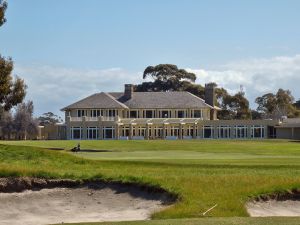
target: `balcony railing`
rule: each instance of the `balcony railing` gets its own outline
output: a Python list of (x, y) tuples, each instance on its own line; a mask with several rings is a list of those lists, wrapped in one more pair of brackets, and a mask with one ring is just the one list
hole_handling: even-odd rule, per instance
[(101, 121), (99, 120), (104, 121), (115, 121), (116, 119), (116, 117), (69, 117), (70, 119), (70, 121), (75, 122), (80, 122), (85, 121), (92, 122)]

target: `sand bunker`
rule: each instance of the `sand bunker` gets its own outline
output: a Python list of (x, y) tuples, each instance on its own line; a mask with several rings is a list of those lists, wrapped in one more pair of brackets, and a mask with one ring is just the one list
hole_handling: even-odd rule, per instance
[(247, 210), (248, 212), (251, 217), (270, 217), (281, 216), (286, 217), (290, 216), (293, 217), (300, 216), (300, 201), (294, 200), (285, 200), (281, 201), (275, 200), (270, 200), (266, 201), (257, 201), (251, 202), (246, 204)]
[(36, 225), (60, 223), (85, 222), (116, 221), (141, 220), (149, 219), (151, 214), (166, 207), (166, 199), (165, 194), (159, 193), (150, 193), (134, 187), (122, 187), (119, 185), (103, 185), (99, 188), (82, 187), (74, 188), (59, 188), (43, 189), (35, 191), (31, 190), (27, 190), (17, 193), (0, 193), (0, 225)]

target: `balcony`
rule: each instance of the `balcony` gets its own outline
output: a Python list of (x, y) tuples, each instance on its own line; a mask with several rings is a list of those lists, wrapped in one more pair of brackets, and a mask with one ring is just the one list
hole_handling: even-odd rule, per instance
[(117, 117), (102, 117), (104, 116), (100, 117), (87, 117), (83, 116), (85, 117), (68, 117), (70, 122), (81, 122), (85, 121), (88, 122), (105, 121), (116, 121), (120, 119)]

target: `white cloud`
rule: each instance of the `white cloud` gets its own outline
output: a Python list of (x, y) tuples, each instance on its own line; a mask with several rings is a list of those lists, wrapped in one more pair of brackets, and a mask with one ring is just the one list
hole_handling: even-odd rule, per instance
[(54, 112), (60, 115), (63, 115), (59, 110), (65, 106), (94, 93), (104, 91), (123, 91), (123, 87), (124, 83), (140, 83), (142, 77), (141, 73), (135, 72), (132, 73), (119, 68), (113, 68), (101, 70), (85, 70), (66, 68), (48, 66), (34, 65), (27, 66), (17, 65), (15, 67), (14, 73), (23, 78), (28, 86), (27, 100), (33, 100), (35, 107), (35, 114), (39, 115), (45, 112), (50, 111)]
[(239, 90), (240, 85), (243, 85), (246, 91), (246, 94), (250, 101), (252, 107), (256, 107), (254, 101), (256, 97), (268, 92), (276, 92), (280, 88), (288, 89), (292, 91), (292, 93), (296, 99), (300, 99), (300, 91), (299, 87), (300, 81), (300, 55), (296, 55), (292, 57), (279, 57), (255, 59), (245, 60), (232, 62), (217, 67), (213, 70), (197, 69), (188, 69), (188, 70), (197, 74), (197, 82), (203, 84), (209, 82), (215, 82), (220, 86), (224, 87), (233, 93)]

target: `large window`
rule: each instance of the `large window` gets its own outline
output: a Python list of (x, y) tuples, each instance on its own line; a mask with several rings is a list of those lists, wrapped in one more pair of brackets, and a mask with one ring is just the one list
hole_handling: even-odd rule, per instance
[(171, 129), (171, 136), (177, 136), (178, 138), (179, 134), (179, 128), (174, 126), (172, 126)]
[(131, 110), (130, 113), (130, 118), (138, 118), (138, 111), (134, 110)]
[(103, 139), (113, 139), (114, 137), (114, 127), (103, 127)]
[(194, 110), (193, 113), (193, 118), (202, 118), (202, 111), (200, 110)]
[(166, 110), (162, 110), (164, 111), (161, 111), (161, 117), (164, 118), (169, 118), (170, 116), (170, 112)]
[(158, 138), (161, 138), (163, 133), (163, 128), (157, 127), (155, 127), (154, 130), (154, 136)]
[(178, 110), (177, 113), (177, 118), (184, 118), (185, 116), (184, 110)]
[(92, 140), (97, 139), (98, 139), (98, 133), (99, 129), (96, 127), (88, 127), (87, 130), (87, 138)]
[(91, 111), (91, 117), (100, 117), (101, 115), (101, 110), (99, 109), (94, 109), (92, 110)]
[(78, 111), (77, 109), (77, 117), (81, 117), (85, 116), (85, 110), (83, 110), (79, 109)]
[(223, 139), (230, 138), (230, 133), (231, 129), (230, 126), (219, 126), (218, 129), (218, 138)]
[(115, 117), (116, 115), (116, 110), (108, 110), (108, 116), (111, 117)]
[(146, 110), (145, 113), (145, 118), (153, 118), (153, 110)]
[(265, 134), (265, 127), (263, 126), (252, 126), (251, 129), (251, 137), (254, 138), (264, 138)]
[(204, 126), (203, 129), (203, 137), (206, 138), (213, 138), (214, 136), (214, 130), (213, 126)]
[(249, 137), (248, 136), (248, 130), (247, 126), (235, 126), (234, 135), (234, 137), (240, 139), (241, 137), (241, 139)]
[(82, 128), (80, 127), (71, 127), (71, 139), (77, 140), (82, 139)]

